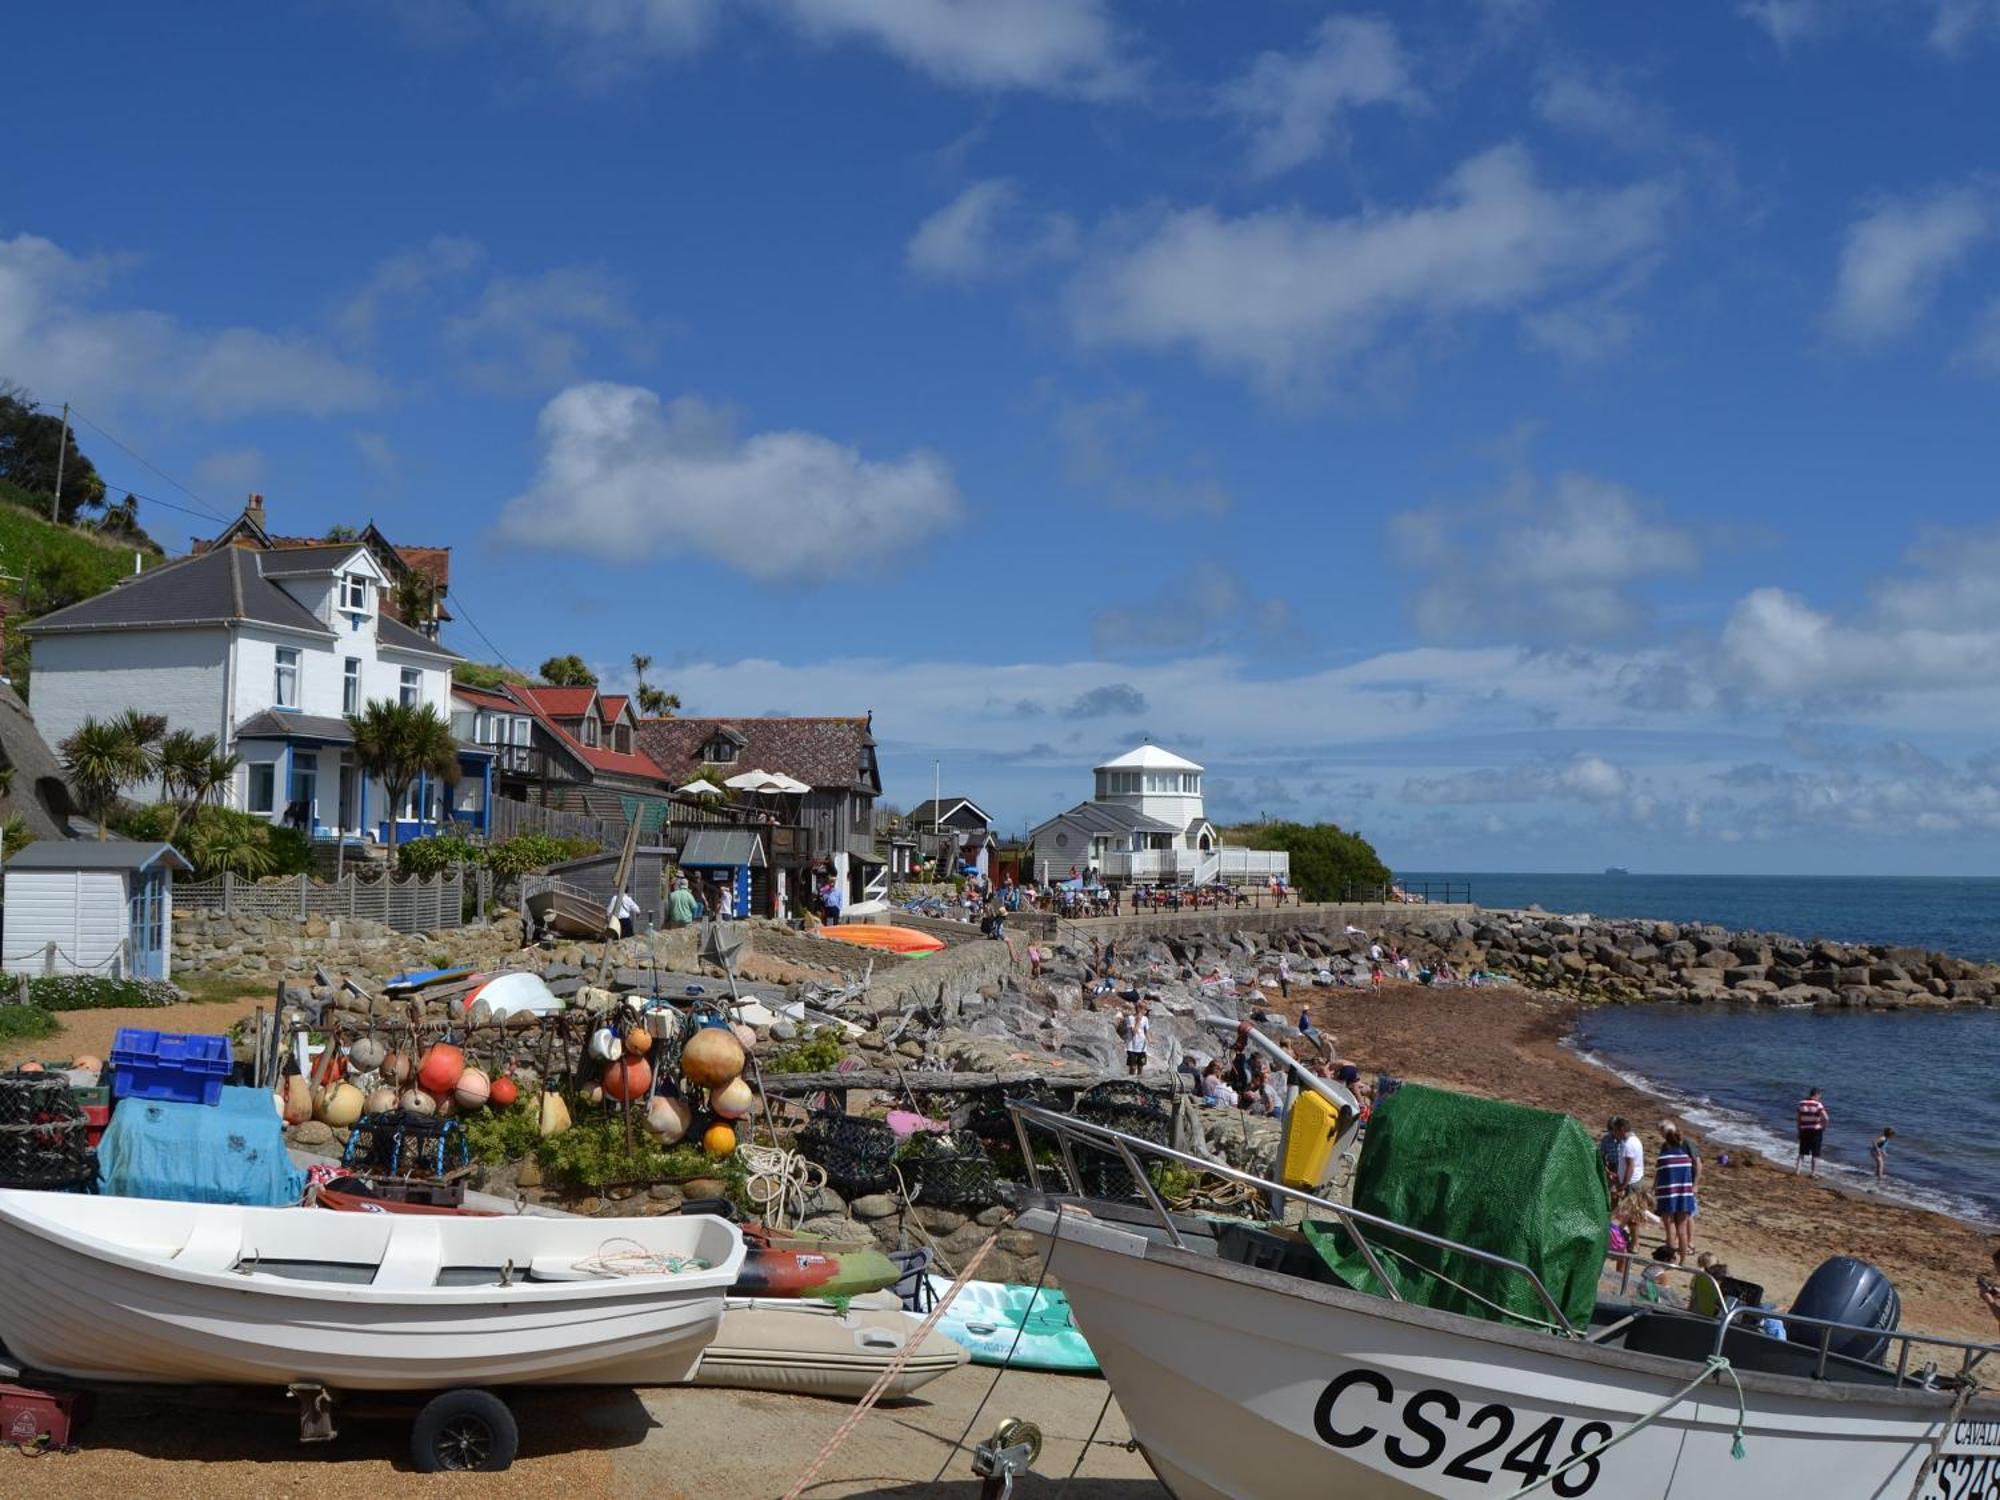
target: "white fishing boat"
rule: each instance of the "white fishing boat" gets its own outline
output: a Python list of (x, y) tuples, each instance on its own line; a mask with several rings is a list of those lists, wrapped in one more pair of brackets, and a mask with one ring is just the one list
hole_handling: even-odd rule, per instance
[(1765, 1335), (1766, 1311), (1729, 1306), (1720, 1318), (1606, 1296), (1581, 1324), (1567, 1316), (1533, 1269), (1463, 1243), (1445, 1241), (1068, 1116), (1016, 1105), (1024, 1137), (1054, 1133), (1067, 1163), (1086, 1150), (1122, 1155), (1141, 1184), (1137, 1158), (1150, 1155), (1306, 1201), (1310, 1213), (1337, 1224), (1369, 1261), (1426, 1244), (1521, 1278), (1542, 1304), (1540, 1327), (1437, 1309), (1307, 1274), (1270, 1251), (1279, 1238), (1170, 1214), (1146, 1188), (1146, 1208), (1045, 1196), (1018, 1223), (1039, 1238), (1139, 1445), (1175, 1500), (1407, 1500), (1411, 1497), (1601, 1496), (1629, 1500), (1810, 1496), (1815, 1500), (1944, 1500), (2000, 1494), (2000, 1400), (1977, 1394), (1976, 1375), (1991, 1381), (2000, 1347), (1894, 1331), (1878, 1313), (1894, 1296), (1847, 1320), (1782, 1314), (1785, 1340)]
[[(779, 1298), (729, 1298), (718, 1332), (705, 1350), (689, 1383), (850, 1399), (862, 1397), (910, 1343), (924, 1319), (903, 1309), (891, 1292), (849, 1298), (845, 1306), (825, 1301)], [(969, 1361), (969, 1352), (935, 1329), (906, 1356), (883, 1396), (901, 1398)]]
[(737, 1228), (718, 1217), (672, 1216), (607, 1223), (577, 1218), (333, 1214), (311, 1208), (260, 1208), (0, 1190), (0, 1265), (8, 1270), (8, 1294), (0, 1299), (0, 1342), (15, 1361), (37, 1371), (89, 1381), (173, 1384), (312, 1385), (338, 1391), (421, 1391), (528, 1384), (634, 1384), (689, 1374), (720, 1324), (726, 1290), (739, 1276), (745, 1250)]

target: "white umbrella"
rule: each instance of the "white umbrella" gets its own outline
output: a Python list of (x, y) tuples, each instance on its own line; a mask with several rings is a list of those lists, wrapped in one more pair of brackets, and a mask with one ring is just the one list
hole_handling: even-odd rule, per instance
[(720, 790), (713, 782), (697, 779), (677, 789), (682, 794), (699, 796), (706, 795), (718, 795)]
[(772, 774), (761, 769), (752, 769), (727, 779), (724, 784), (730, 788), (750, 792), (763, 792), (771, 790)]
[(773, 785), (772, 789), (789, 795), (804, 795), (811, 792), (810, 786), (783, 773), (773, 773), (772, 779)]

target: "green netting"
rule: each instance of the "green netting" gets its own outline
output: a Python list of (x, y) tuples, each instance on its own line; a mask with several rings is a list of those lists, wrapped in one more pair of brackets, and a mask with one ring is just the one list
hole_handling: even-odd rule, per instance
[[(1352, 1206), (1368, 1214), (1512, 1259), (1534, 1270), (1573, 1325), (1585, 1325), (1592, 1311), (1608, 1239), (1608, 1202), (1604, 1174), (1593, 1143), (1584, 1128), (1569, 1116), (1407, 1084), (1382, 1102), (1371, 1118), (1357, 1168)], [(1551, 1322), (1548, 1311), (1525, 1278), (1511, 1271), (1383, 1231), (1370, 1231), (1367, 1238), (1400, 1296), (1413, 1303), (1497, 1321)], [(1385, 1296), (1385, 1291), (1344, 1229), (1333, 1222), (1308, 1222), (1301, 1228), (1331, 1270), (1353, 1289)]]

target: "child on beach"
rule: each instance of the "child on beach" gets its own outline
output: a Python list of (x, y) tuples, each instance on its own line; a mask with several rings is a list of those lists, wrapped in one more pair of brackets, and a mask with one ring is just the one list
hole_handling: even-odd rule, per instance
[(1652, 1263), (1646, 1267), (1640, 1278), (1639, 1296), (1642, 1301), (1658, 1303), (1678, 1301), (1677, 1296), (1666, 1284), (1666, 1267), (1674, 1263), (1673, 1247), (1663, 1244), (1655, 1249), (1652, 1256)]
[(1892, 1126), (1885, 1126), (1871, 1146), (1871, 1154), (1875, 1170), (1875, 1175), (1878, 1182), (1886, 1180), (1888, 1143), (1893, 1139), (1896, 1133)]

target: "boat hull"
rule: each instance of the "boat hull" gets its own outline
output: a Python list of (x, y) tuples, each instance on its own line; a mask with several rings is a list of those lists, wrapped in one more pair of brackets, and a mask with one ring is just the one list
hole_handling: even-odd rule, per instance
[[(238, 1268), (234, 1250), (199, 1266), (202, 1222), (270, 1247), (289, 1237), (333, 1243), (364, 1233), (450, 1236), (441, 1263), (489, 1264), (546, 1247), (565, 1260), (581, 1259), (612, 1237), (583, 1220), (327, 1214), (317, 1209), (246, 1209), (84, 1198), (83, 1230), (114, 1227), (111, 1213), (179, 1213), (167, 1234), (188, 1236), (180, 1254), (52, 1231), (25, 1201), (58, 1195), (0, 1192), (0, 1262), (9, 1272), (9, 1295), (0, 1301), (0, 1341), (18, 1361), (39, 1371), (81, 1380), (142, 1383), (283, 1385), (309, 1381), (344, 1390), (430, 1390), (462, 1385), (640, 1383), (690, 1373), (721, 1322), (724, 1291), (741, 1265), (741, 1243), (732, 1226), (700, 1229), (718, 1264), (678, 1276), (655, 1275), (467, 1286), (336, 1284)], [(57, 1229), (77, 1230), (75, 1213)], [(250, 1227), (233, 1230), (228, 1214)]]
[[(1497, 1327), (1174, 1251), (1104, 1224), (1033, 1211), (1020, 1222), (1050, 1245), (1054, 1271), (1148, 1461), (1177, 1500), (1407, 1500), (1411, 1497), (1510, 1496), (1541, 1474), (1638, 1423), (1699, 1372), (1699, 1366)], [(1711, 1379), (1618, 1446), (1564, 1475), (1540, 1494), (1681, 1500), (1797, 1494), (1832, 1500), (1907, 1496), (1951, 1410), (1948, 1394), (1832, 1386), (1785, 1376), (1741, 1375), (1747, 1410), (1742, 1458), (1731, 1457), (1737, 1418), (1736, 1389), (1725, 1376)], [(1983, 1400), (1948, 1432), (1943, 1449), (1954, 1468), (2000, 1480), (2000, 1426)]]
[[(904, 1348), (923, 1319), (900, 1309), (841, 1308), (827, 1303), (731, 1297), (717, 1333), (687, 1383), (848, 1399), (862, 1397)], [(934, 1330), (909, 1356), (881, 1395), (889, 1400), (905, 1396), (969, 1361), (966, 1350)]]

